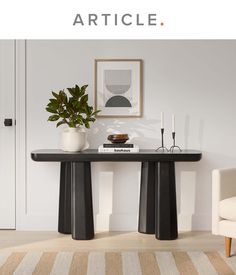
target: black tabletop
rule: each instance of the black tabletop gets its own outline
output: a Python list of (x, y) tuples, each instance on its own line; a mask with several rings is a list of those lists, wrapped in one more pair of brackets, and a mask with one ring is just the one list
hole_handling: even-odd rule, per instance
[(193, 150), (186, 150), (171, 152), (166, 152), (156, 151), (153, 149), (144, 149), (137, 153), (99, 153), (97, 149), (88, 149), (82, 152), (65, 152), (61, 150), (57, 149), (42, 149), (40, 150), (36, 150), (31, 153), (31, 157), (34, 161), (55, 162), (61, 162), (86, 161), (97, 162), (115, 161), (120, 162), (127, 161), (132, 162), (155, 161), (170, 161), (187, 162), (198, 161), (201, 159), (202, 155), (201, 151)]

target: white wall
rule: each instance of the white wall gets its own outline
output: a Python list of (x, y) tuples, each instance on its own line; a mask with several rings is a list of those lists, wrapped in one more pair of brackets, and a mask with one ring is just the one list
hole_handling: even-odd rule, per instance
[[(15, 229), (15, 159), (16, 158), (15, 151), (15, 112), (15, 43), (11, 40), (0, 40), (0, 218), (0, 229)], [(9, 127), (4, 127), (4, 122), (5, 118), (12, 118), (13, 122), (13, 125)]]
[[(89, 132), (90, 147), (95, 148), (104, 142), (108, 134), (118, 131), (128, 133), (141, 148), (155, 148), (160, 145), (160, 112), (165, 111), (166, 130), (165, 139), (166, 145), (171, 146), (171, 113), (176, 114), (177, 143), (183, 148), (203, 150), (203, 159), (198, 163), (176, 163), (177, 197), (180, 230), (189, 230), (210, 229), (211, 223), (211, 169), (219, 167), (236, 166), (236, 131), (235, 122), (236, 112), (235, 108), (236, 96), (236, 41), (177, 41), (173, 40), (165, 41), (67, 41), (34, 41), (27, 41), (25, 50), (23, 41), (18, 41), (18, 95), (20, 122), (20, 129), (18, 135), (22, 137), (19, 142), (23, 152), (19, 158), (21, 163), (18, 171), (23, 171), (18, 182), (19, 193), (17, 227), (21, 229), (57, 229), (59, 173), (59, 163), (37, 163), (30, 160), (30, 152), (37, 148), (57, 148), (59, 130), (51, 123), (47, 122), (48, 115), (44, 109), (51, 92), (76, 84), (89, 84), (89, 101), (93, 104), (94, 82), (94, 58), (139, 58), (144, 60), (144, 92), (143, 97), (144, 113), (142, 118), (98, 119)], [(94, 209), (98, 230), (137, 230), (137, 221), (140, 171), (140, 163), (97, 163), (92, 166)], [(26, 143), (23, 142), (26, 133)], [(24, 62), (24, 57), (26, 61), (26, 68)]]

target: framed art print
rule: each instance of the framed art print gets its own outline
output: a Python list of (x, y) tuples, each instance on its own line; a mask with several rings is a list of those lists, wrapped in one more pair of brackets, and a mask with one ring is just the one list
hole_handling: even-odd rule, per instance
[(96, 59), (95, 62), (95, 109), (100, 111), (97, 116), (102, 117), (140, 117), (142, 109), (142, 60), (138, 59)]

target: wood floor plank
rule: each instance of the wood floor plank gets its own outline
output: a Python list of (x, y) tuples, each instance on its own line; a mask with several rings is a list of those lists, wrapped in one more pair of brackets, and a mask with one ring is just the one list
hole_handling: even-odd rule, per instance
[[(0, 243), (1, 245), (0, 250), (5, 251), (9, 250), (19, 252), (24, 251), (28, 252), (36, 251), (40, 252), (61, 251), (74, 252), (81, 251), (110, 251), (121, 250), (132, 251), (142, 249), (148, 250), (169, 251), (176, 250), (213, 251), (224, 249), (224, 238), (221, 236), (217, 236), (213, 235), (209, 232), (180, 232), (178, 240), (168, 241), (162, 241), (158, 240), (152, 235), (141, 234), (137, 232), (96, 232), (95, 239), (88, 241), (73, 241), (70, 235), (65, 235), (54, 232), (34, 232), (12, 231), (0, 230)], [(232, 242), (232, 256), (236, 250), (236, 242)]]

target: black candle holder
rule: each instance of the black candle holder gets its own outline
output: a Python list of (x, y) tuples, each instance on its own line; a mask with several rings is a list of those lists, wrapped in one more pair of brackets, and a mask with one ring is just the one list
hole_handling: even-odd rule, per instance
[(169, 150), (170, 152), (174, 152), (175, 148), (176, 148), (181, 152), (182, 151), (180, 147), (175, 144), (175, 132), (172, 132), (173, 144), (170, 148)]
[(155, 151), (157, 151), (162, 150), (163, 152), (166, 151), (168, 152), (169, 151), (164, 145), (164, 128), (161, 128), (161, 146), (156, 149)]

